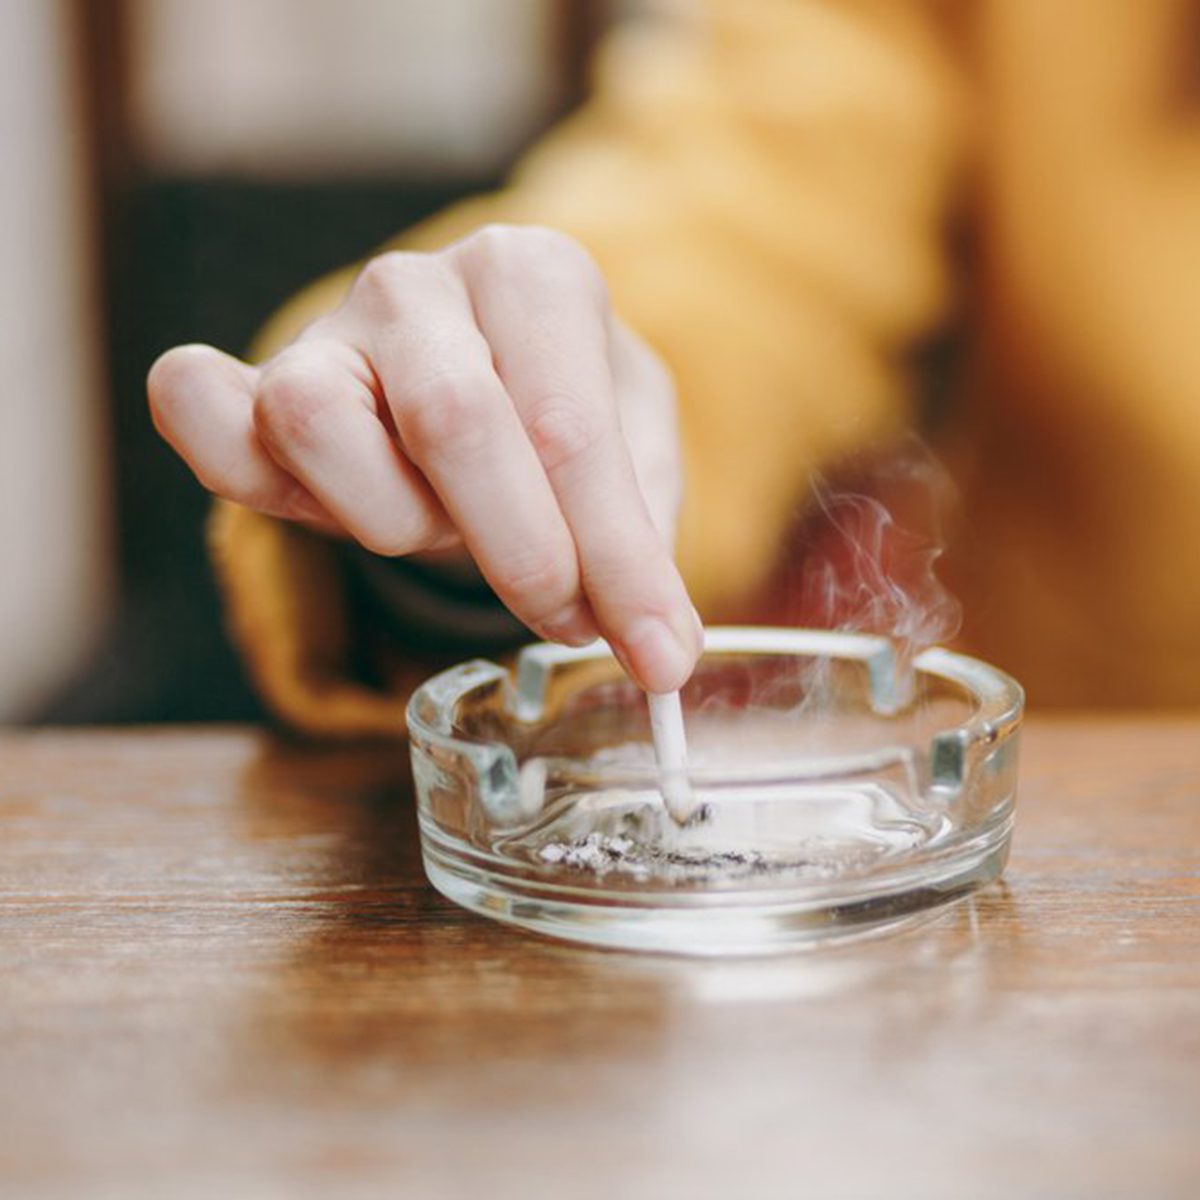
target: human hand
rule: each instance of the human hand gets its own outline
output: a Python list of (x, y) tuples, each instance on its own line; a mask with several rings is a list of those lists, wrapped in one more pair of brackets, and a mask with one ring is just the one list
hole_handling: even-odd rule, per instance
[(671, 378), (653, 352), (612, 314), (601, 273), (584, 250), (566, 236), (544, 228), (490, 226), (436, 254), (387, 252), (366, 264), (339, 309), (317, 320), (275, 357), (255, 367), (205, 345), (178, 346), (156, 360), (147, 381), (155, 426), (211, 492), (259, 511), (353, 538), (375, 553), (398, 556), (465, 548), (498, 596), (524, 624), (548, 639), (580, 645), (602, 634), (636, 682), (651, 692), (669, 692), (686, 681), (701, 650), (702, 631), (670, 553), (681, 494), (681, 467)]

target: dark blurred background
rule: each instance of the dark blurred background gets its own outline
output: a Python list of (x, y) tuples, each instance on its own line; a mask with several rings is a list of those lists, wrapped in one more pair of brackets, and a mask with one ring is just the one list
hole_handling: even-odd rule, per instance
[(0, 9), (11, 161), (0, 214), (22, 231), (7, 273), (27, 302), (6, 326), (3, 353), (12, 392), (4, 405), (0, 483), (5, 543), (17, 546), (0, 612), (0, 719), (65, 722), (245, 719), (260, 712), (226, 639), (203, 544), (208, 498), (152, 430), (144, 398), (145, 372), (158, 353), (178, 342), (202, 341), (240, 352), (270, 312), (307, 281), (365, 254), (392, 234), (458, 196), (495, 183), (519, 151), (583, 95), (588, 55), (599, 32), (628, 6), (581, 0), (52, 0), (13, 0)]

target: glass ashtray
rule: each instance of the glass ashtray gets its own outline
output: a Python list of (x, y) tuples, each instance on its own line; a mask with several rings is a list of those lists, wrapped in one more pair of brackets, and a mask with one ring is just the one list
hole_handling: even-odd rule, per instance
[(511, 670), (489, 661), (466, 662), (427, 681), (410, 700), (408, 721), (425, 869), (435, 888), (467, 909), (539, 933), (608, 947), (700, 955), (761, 954), (908, 925), (999, 877), (1007, 857), (1012, 826), (1023, 693), (1014, 680), (983, 662), (936, 647), (907, 662), (890, 640), (872, 635), (770, 628), (713, 628), (683, 698), (694, 812), (680, 825), (666, 812), (654, 757), (646, 701), (601, 642), (580, 650), (540, 643), (523, 649)]

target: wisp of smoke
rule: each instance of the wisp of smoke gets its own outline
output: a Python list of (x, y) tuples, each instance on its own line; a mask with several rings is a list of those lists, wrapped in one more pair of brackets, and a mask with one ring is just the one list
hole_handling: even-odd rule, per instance
[[(895, 643), (900, 676), (907, 679), (912, 661), (924, 648), (952, 639), (961, 625), (961, 607), (938, 578), (934, 566), (946, 547), (942, 521), (954, 493), (947, 473), (920, 439), (913, 434), (897, 445), (840, 473), (835, 483), (821, 476), (813, 482), (811, 506), (799, 524), (787, 565), (785, 621), (800, 626), (885, 635)], [(810, 679), (810, 703), (820, 702), (821, 677)]]

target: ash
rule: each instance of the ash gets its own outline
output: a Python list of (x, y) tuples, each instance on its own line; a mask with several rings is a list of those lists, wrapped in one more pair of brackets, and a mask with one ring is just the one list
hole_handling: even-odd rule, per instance
[(622, 834), (594, 832), (570, 842), (556, 841), (544, 844), (537, 852), (542, 862), (597, 875), (618, 874), (635, 879), (677, 883), (735, 882), (767, 875), (790, 874), (821, 875), (838, 873), (829, 864), (810, 859), (779, 860), (754, 850), (736, 850), (711, 851), (701, 848), (677, 848), (645, 841)]

